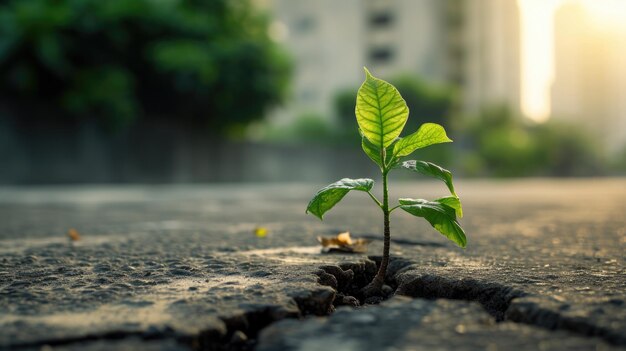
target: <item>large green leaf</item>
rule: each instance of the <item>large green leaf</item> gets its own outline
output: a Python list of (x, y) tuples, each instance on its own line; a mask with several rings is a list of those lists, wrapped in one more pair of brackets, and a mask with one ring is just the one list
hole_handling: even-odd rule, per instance
[(400, 94), (394, 86), (387, 82), (372, 76), (369, 71), (365, 67), (366, 78), (358, 91), (355, 111), (358, 124), (360, 129), (365, 137), (376, 146), (380, 149), (387, 148), (400, 134), (408, 118), (409, 110), (406, 103)]
[(440, 143), (452, 142), (452, 140), (447, 137), (445, 130), (442, 126), (434, 123), (423, 123), (416, 132), (399, 140), (395, 145), (393, 154), (397, 157), (400, 157), (409, 155), (417, 149)]
[(439, 199), (433, 200), (435, 201), (448, 206), (454, 209), (457, 217), (462, 218), (463, 216), (462, 205), (460, 199), (456, 196), (447, 196), (449, 197), (444, 197)]
[(364, 136), (362, 136), (362, 148), (366, 155), (373, 161), (382, 168), (383, 168), (383, 162), (381, 156), (380, 149), (378, 148), (373, 144)]
[[(462, 206), (459, 198), (455, 196), (449, 196), (434, 200), (433, 202), (436, 202), (451, 208), (454, 210), (454, 214), (461, 219), (463, 217)], [(406, 198), (400, 198), (399, 201), (401, 205), (405, 205), (420, 204), (427, 200), (417, 199), (417, 200)]]
[(453, 183), (453, 178), (451, 172), (435, 164), (429, 162), (423, 161), (419, 161), (412, 160), (408, 161), (403, 161), (400, 167), (426, 175), (434, 177), (444, 181), (449, 190), (450, 190), (451, 194), (456, 195)]
[(400, 207), (407, 212), (411, 214), (425, 219), (440, 233), (461, 247), (466, 247), (467, 241), (464, 231), (459, 224), (456, 218), (455, 209), (440, 202), (420, 199), (400, 199)]
[(366, 191), (366, 192), (370, 191), (373, 186), (374, 182), (372, 179), (354, 179), (344, 178), (319, 190), (307, 206), (306, 213), (311, 213), (323, 220), (323, 215), (342, 199), (349, 191), (353, 190)]

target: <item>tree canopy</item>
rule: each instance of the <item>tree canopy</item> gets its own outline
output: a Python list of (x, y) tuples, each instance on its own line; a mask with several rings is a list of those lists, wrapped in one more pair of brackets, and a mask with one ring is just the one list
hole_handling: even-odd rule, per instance
[(267, 108), (280, 102), (284, 94), (290, 70), (289, 61), (267, 34), (267, 20), (246, 0), (153, 1), (149, 0), (9, 0), (0, 5), (0, 92), (1, 103), (18, 113), (20, 119), (37, 120), (55, 118), (67, 121), (94, 118), (114, 128), (124, 127), (137, 119), (162, 119), (187, 126), (207, 128), (216, 131), (230, 126), (244, 124), (262, 116)]

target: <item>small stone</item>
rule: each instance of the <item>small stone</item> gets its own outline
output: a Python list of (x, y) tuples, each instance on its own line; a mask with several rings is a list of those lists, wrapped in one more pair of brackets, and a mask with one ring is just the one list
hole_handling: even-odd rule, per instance
[(386, 284), (382, 286), (382, 291), (385, 296), (389, 296), (393, 294), (394, 290), (393, 288)]
[(383, 297), (379, 296), (373, 296), (366, 298), (364, 302), (366, 304), (378, 304), (384, 300)]
[(357, 307), (360, 305), (359, 300), (352, 296), (343, 296), (341, 303), (343, 305), (351, 306), (353, 307)]
[(248, 337), (246, 335), (246, 334), (239, 330), (236, 330), (233, 334), (230, 341), (233, 344), (238, 344), (245, 343), (248, 339)]
[(455, 327), (455, 331), (460, 334), (465, 334), (467, 329), (466, 329), (465, 325), (461, 324), (460, 324)]

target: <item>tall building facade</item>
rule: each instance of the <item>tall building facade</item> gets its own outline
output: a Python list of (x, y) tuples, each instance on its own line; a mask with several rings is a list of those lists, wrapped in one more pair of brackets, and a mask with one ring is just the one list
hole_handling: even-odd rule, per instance
[(471, 114), (479, 111), (482, 107), (492, 105), (507, 105), (515, 114), (520, 112), (521, 81), (520, 62), (520, 16), (517, 1), (507, 0), (463, 0), (465, 22), (463, 29), (463, 46), (465, 50), (462, 91), (463, 95), (464, 111)]
[(268, 0), (265, 5), (273, 20), (270, 30), (277, 40), (281, 41), (294, 60), (295, 65), (291, 85), (292, 95), (284, 109), (278, 113), (279, 120), (288, 121), (302, 114), (314, 112), (326, 116), (331, 116), (333, 94), (338, 90), (359, 84), (362, 74), (362, 67), (367, 63), (363, 54), (365, 37), (365, 23), (363, 19), (366, 12), (361, 0), (346, 0), (342, 1), (320, 0), (312, 1)]
[(296, 63), (292, 86), (293, 95), (289, 103), (279, 115), (279, 120), (289, 120), (302, 113), (315, 112), (332, 120), (333, 112), (332, 108), (334, 95), (342, 89), (357, 87), (364, 79), (362, 67), (367, 66), (374, 74), (383, 78), (390, 78), (403, 74), (417, 76), (429, 82), (457, 86), (462, 94), (461, 108), (464, 112), (476, 113), (485, 105), (506, 104), (518, 112), (520, 103), (519, 14), (516, 1), (490, 0), (344, 0), (340, 1), (320, 0), (313, 1), (295, 0), (257, 0), (271, 15), (274, 21), (273, 27)]
[(557, 10), (555, 17), (555, 77), (551, 97), (553, 118), (573, 122), (582, 126), (602, 140), (610, 151), (619, 151), (626, 143), (626, 35), (624, 31), (614, 30), (609, 26), (599, 25), (579, 3), (567, 3)]

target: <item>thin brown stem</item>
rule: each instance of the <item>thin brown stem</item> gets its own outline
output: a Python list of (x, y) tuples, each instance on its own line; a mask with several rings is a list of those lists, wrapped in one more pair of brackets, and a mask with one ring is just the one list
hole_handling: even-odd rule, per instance
[(383, 172), (383, 203), (384, 225), (384, 244), (382, 261), (376, 276), (374, 279), (381, 287), (384, 282), (387, 268), (389, 262), (390, 240), (390, 223), (389, 216), (390, 218), (389, 201), (388, 191), (387, 176), (387, 172)]
[(363, 294), (366, 298), (370, 296), (382, 296), (382, 287), (385, 281), (386, 272), (388, 267), (390, 254), (390, 223), (389, 216), (390, 218), (389, 201), (387, 179), (387, 171), (383, 171), (383, 200), (382, 207), (384, 218), (384, 244), (382, 261), (376, 275), (370, 284), (363, 289)]
[(384, 283), (389, 262), (390, 256), (390, 229), (389, 212), (384, 212), (384, 242), (383, 255), (379, 269), (374, 279), (376, 286), (381, 288)]

